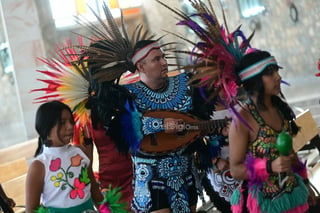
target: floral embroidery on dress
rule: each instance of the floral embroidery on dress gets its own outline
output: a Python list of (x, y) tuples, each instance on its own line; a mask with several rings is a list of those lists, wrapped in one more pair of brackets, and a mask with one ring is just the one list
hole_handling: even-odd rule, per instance
[[(76, 155), (71, 157), (70, 160), (70, 164), (67, 169), (61, 167), (61, 158), (57, 158), (51, 161), (49, 168), (51, 172), (57, 172), (56, 175), (51, 176), (50, 180), (54, 182), (55, 183), (53, 183), (55, 187), (59, 187), (63, 190), (66, 190), (67, 188), (71, 188), (70, 195), (70, 199), (74, 199), (78, 197), (83, 200), (85, 193), (84, 195), (84, 190), (86, 186), (90, 183), (90, 180), (88, 175), (88, 171), (86, 167), (81, 167), (81, 171), (78, 177), (75, 177), (75, 173), (69, 170), (73, 167), (79, 167), (83, 158), (80, 154)], [(72, 185), (72, 180), (74, 177), (73, 183)]]

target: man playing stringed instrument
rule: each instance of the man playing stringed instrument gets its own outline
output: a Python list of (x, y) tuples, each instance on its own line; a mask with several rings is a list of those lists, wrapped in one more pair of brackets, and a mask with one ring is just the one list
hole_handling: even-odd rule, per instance
[[(137, 70), (141, 80), (131, 84), (117, 85), (104, 80), (109, 78), (108, 74), (111, 70), (93, 73), (94, 78), (99, 82), (95, 87), (91, 86), (94, 92), (90, 100), (96, 102), (98, 112), (102, 120), (103, 126), (108, 130), (108, 134), (119, 148), (125, 151), (126, 146), (131, 152), (133, 164), (133, 184), (134, 192), (132, 204), (132, 209), (136, 212), (154, 212), (159, 213), (164, 212), (196, 212), (197, 196), (197, 188), (201, 187), (194, 164), (194, 147), (200, 148), (201, 144), (191, 143), (201, 136), (204, 129), (210, 130), (220, 126), (220, 122), (199, 122), (197, 118), (186, 113), (200, 111), (209, 113), (201, 118), (209, 117), (213, 105), (208, 103), (193, 103), (192, 91), (188, 84), (189, 77), (184, 73), (168, 78), (168, 64), (157, 40), (140, 40), (135, 45), (131, 54), (131, 66), (127, 60), (124, 67), (132, 72)], [(108, 54), (109, 45), (108, 41), (103, 41), (104, 47), (86, 50), (93, 55), (92, 60), (99, 61), (93, 57), (103, 57), (95, 52)], [(200, 110), (196, 110), (193, 105), (199, 105)], [(141, 148), (151, 143), (151, 147)], [(112, 65), (116, 64), (108, 61)], [(105, 65), (105, 69), (110, 68)], [(153, 110), (163, 110), (153, 112)], [(222, 126), (226, 122), (221, 122)], [(152, 146), (155, 150), (150, 150)]]
[[(118, 26), (107, 6), (104, 3), (103, 7), (107, 20), (107, 24), (95, 14), (100, 23), (98, 27), (91, 23), (82, 23), (95, 35), (91, 36), (98, 39), (101, 45), (95, 46), (79, 45), (85, 55), (83, 63), (87, 60), (95, 69), (90, 75), (89, 97), (85, 107), (93, 104), (97, 113), (91, 113), (98, 115), (102, 125), (120, 152), (131, 152), (133, 164), (133, 182), (134, 192), (132, 204), (132, 210), (139, 212), (154, 212), (158, 213), (175, 212), (179, 213), (188, 212), (196, 212), (197, 196), (197, 189), (200, 185), (194, 165), (194, 147), (200, 148), (198, 143), (191, 143), (201, 136), (204, 129), (214, 129), (219, 122), (201, 122), (195, 117), (186, 113), (198, 111), (208, 112), (208, 117), (212, 110), (202, 110), (206, 106), (214, 106), (207, 103), (202, 104), (197, 101), (200, 110), (195, 110), (191, 89), (188, 84), (189, 77), (184, 73), (168, 78), (168, 64), (157, 40), (151, 40), (153, 36), (149, 37), (138, 25), (130, 40), (124, 23)], [(122, 75), (128, 71), (139, 73), (140, 81), (130, 84), (121, 82)], [(146, 144), (152, 144), (156, 149), (151, 151), (141, 148)], [(154, 117), (153, 110), (164, 110), (159, 112)], [(186, 140), (179, 140), (186, 137)]]
[[(195, 182), (192, 152), (188, 152), (188, 148), (182, 147), (167, 153), (157, 154), (144, 153), (139, 150), (133, 154), (134, 170), (134, 198), (132, 206), (137, 212), (196, 212), (197, 195), (196, 184)], [(168, 64), (158, 42), (153, 40), (144, 40), (136, 44), (132, 61), (139, 73), (140, 81), (125, 86), (135, 95), (134, 102), (140, 112), (159, 109), (166, 110), (173, 110), (185, 112), (192, 110), (192, 98), (190, 89), (187, 84), (188, 78), (186, 74), (182, 74), (172, 77), (168, 77)], [(144, 116), (142, 118), (142, 128), (145, 138), (148, 134), (151, 138), (155, 133), (162, 131), (166, 133), (171, 134), (183, 131), (184, 127), (184, 120), (177, 118), (159, 118)], [(156, 142), (162, 147), (161, 140)], [(172, 141), (169, 143), (174, 143), (177, 141)]]
[[(189, 78), (185, 72), (172, 77), (168, 77), (168, 64), (157, 40), (140, 40), (134, 46), (131, 58), (131, 66), (127, 64), (131, 72), (138, 71), (140, 80), (134, 83), (123, 85), (130, 94), (123, 90), (122, 86), (114, 86), (114, 92), (119, 91), (118, 100), (114, 100), (110, 105), (125, 99), (125, 107), (117, 106), (117, 112), (108, 126), (108, 133), (116, 144), (128, 143), (134, 164), (133, 184), (134, 192), (132, 204), (132, 209), (136, 212), (154, 212), (158, 213), (175, 212), (196, 212), (196, 207), (198, 194), (197, 189), (201, 188), (200, 181), (194, 163), (194, 154), (195, 148), (204, 147), (203, 140), (197, 140), (198, 143), (190, 144), (203, 135), (204, 130), (209, 131), (226, 124), (224, 122), (197, 122), (200, 120), (185, 112), (191, 112), (198, 115), (202, 114), (201, 118), (209, 118), (213, 105), (204, 101), (200, 104), (199, 92), (195, 95), (188, 83)], [(193, 96), (197, 99), (197, 103), (193, 103)], [(106, 75), (101, 74), (101, 80)]]

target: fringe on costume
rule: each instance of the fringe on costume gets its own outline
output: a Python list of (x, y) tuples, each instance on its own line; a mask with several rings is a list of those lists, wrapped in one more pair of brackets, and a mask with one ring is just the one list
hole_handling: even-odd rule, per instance
[(237, 188), (233, 193), (230, 200), (231, 208), (232, 212), (235, 213), (242, 213), (244, 205), (244, 199), (243, 195), (244, 189), (240, 188)]
[(280, 196), (275, 199), (269, 198), (265, 198), (262, 191), (260, 191), (258, 187), (251, 187), (248, 193), (247, 202), (246, 204), (243, 203), (243, 189), (237, 189), (232, 196), (230, 201), (232, 206), (231, 208), (234, 213), (241, 213), (245, 204), (249, 212), (252, 213), (303, 213), (307, 211), (309, 207), (307, 199), (309, 192), (300, 176), (294, 173), (298, 185), (294, 188), (292, 192), (284, 193)]

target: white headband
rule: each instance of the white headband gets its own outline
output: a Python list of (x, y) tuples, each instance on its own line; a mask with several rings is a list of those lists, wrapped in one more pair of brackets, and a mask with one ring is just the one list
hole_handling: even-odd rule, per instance
[(267, 66), (272, 65), (272, 64), (277, 65), (277, 63), (274, 57), (272, 56), (269, 57), (254, 64), (241, 71), (239, 74), (239, 76), (242, 82), (255, 76), (262, 72)]
[(134, 65), (135, 65), (149, 54), (151, 50), (156, 49), (160, 49), (160, 44), (159, 46), (158, 42), (153, 42), (137, 51), (132, 58), (132, 61)]

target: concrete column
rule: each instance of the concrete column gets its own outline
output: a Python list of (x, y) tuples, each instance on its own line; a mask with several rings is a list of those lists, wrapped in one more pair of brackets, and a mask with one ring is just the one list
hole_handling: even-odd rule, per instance
[(38, 106), (32, 103), (35, 96), (35, 94), (29, 93), (31, 89), (40, 88), (39, 82), (36, 81), (37, 75), (35, 70), (39, 69), (39, 66), (42, 66), (36, 58), (44, 56), (44, 50), (42, 40), (41, 31), (39, 27), (39, 20), (36, 6), (33, 0), (6, 0), (1, 2), (5, 28), (7, 33), (7, 38), (11, 53), (14, 70), (14, 76), (17, 93), (18, 103), (22, 119), (22, 123), (19, 129), (13, 130), (23, 135), (22, 141), (32, 138), (36, 136), (34, 126), (35, 111)]

